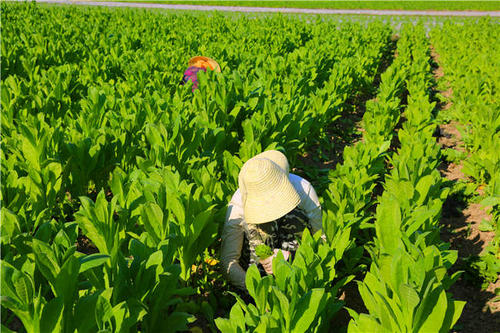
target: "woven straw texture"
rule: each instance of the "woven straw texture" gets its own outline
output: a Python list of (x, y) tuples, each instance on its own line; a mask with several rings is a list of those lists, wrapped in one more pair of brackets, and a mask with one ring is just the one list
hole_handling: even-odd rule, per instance
[(243, 188), (245, 192), (244, 209), (244, 214), (246, 222), (252, 224), (259, 224), (272, 221), (286, 214), (295, 208), (300, 202), (300, 197), (289, 180), (288, 176), (277, 164), (266, 158), (258, 158), (254, 157), (246, 162), (241, 169), (239, 177), (240, 189)]
[(254, 158), (266, 158), (270, 160), (276, 164), (288, 175), (289, 173), (289, 165), (288, 161), (286, 157), (282, 152), (275, 150), (270, 150), (263, 152), (253, 157)]

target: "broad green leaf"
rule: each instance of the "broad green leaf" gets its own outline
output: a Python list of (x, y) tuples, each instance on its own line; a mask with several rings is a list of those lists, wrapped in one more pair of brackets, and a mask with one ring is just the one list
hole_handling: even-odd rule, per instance
[(162, 264), (163, 258), (163, 252), (160, 250), (159, 250), (150, 255), (150, 256), (147, 260), (145, 267), (147, 269), (152, 266), (158, 266)]
[(238, 331), (232, 326), (231, 321), (232, 320), (221, 318), (217, 318), (216, 320), (215, 318), (215, 323), (218, 329), (223, 333), (235, 333)]
[(143, 207), (141, 213), (142, 221), (144, 224), (146, 230), (150, 236), (154, 239), (157, 244), (164, 238), (163, 227), (163, 212), (161, 208), (157, 204), (153, 203), (146, 203)]
[(458, 320), (461, 315), (466, 302), (462, 301), (453, 301), (450, 296), (449, 298), (448, 296), (448, 306), (446, 312), (446, 316), (445, 316), (443, 324), (439, 332), (440, 333), (445, 333), (450, 331)]
[(91, 269), (99, 266), (109, 261), (110, 257), (109, 255), (101, 254), (90, 254), (79, 258), (80, 264), (80, 273), (82, 273), (89, 269)]
[(447, 297), (445, 292), (441, 286), (436, 287), (438, 288), (433, 289), (430, 293), (426, 295), (428, 297), (423, 298), (420, 307), (422, 307), (422, 315), (419, 322), (416, 326), (419, 332), (439, 332), (444, 322), (447, 310), (448, 304)]
[(49, 333), (61, 331), (62, 328), (61, 325), (63, 314), (64, 302), (61, 297), (56, 297), (48, 302), (44, 307), (42, 313), (40, 323), (40, 331)]
[(26, 305), (32, 303), (33, 292), (31, 284), (27, 278), (20, 272), (16, 273), (18, 274), (14, 273), (12, 277), (13, 279), (13, 284), (16, 294), (16, 295), (21, 302)]
[(101, 253), (110, 254), (107, 247), (105, 235), (105, 231), (102, 225), (104, 222), (97, 217), (96, 210), (96, 206), (93, 201), (86, 197), (80, 197), (80, 199), (82, 206), (80, 210), (75, 214), (76, 221), (84, 234), (94, 243)]
[(419, 195), (418, 202), (417, 200), (417, 205), (419, 205), (423, 204), (425, 199), (427, 199), (430, 188), (434, 183), (434, 178), (431, 174), (426, 176), (422, 177), (419, 181), (416, 186), (416, 190)]
[(377, 333), (382, 332), (386, 333), (387, 331), (377, 320), (370, 316), (363, 313), (359, 315), (358, 320), (350, 320), (348, 327), (348, 333), (368, 333), (366, 332)]
[(308, 331), (312, 323), (316, 320), (324, 305), (324, 295), (325, 291), (321, 288), (315, 288), (311, 290), (299, 300), (297, 304), (294, 312), (292, 316), (291, 332), (304, 332)]
[(257, 307), (261, 313), (262, 313), (269, 310), (269, 304), (268, 299), (270, 296), (270, 288), (272, 284), (272, 277), (268, 275), (268, 276), (263, 277), (257, 285), (256, 287), (254, 300)]
[(76, 257), (72, 256), (67, 260), (61, 268), (59, 274), (56, 278), (55, 285), (56, 295), (64, 300), (65, 307), (68, 308), (72, 305), (78, 291), (77, 289), (78, 277), (80, 266), (80, 262)]
[(110, 321), (113, 316), (113, 311), (112, 307), (110, 303), (106, 298), (101, 295), (99, 295), (97, 299), (95, 310), (95, 319), (99, 327), (104, 327), (103, 325), (109, 321)]
[(20, 229), (20, 225), (17, 216), (9, 210), (4, 207), (2, 207), (0, 212), (1, 216), (2, 223), (0, 224), (1, 232), (2, 243), (9, 243), (11, 239), (21, 232)]
[(36, 266), (52, 286), (55, 287), (56, 282), (56, 278), (59, 274), (60, 268), (54, 253), (53, 249), (47, 244), (43, 242), (33, 238), (33, 249), (35, 258)]
[(273, 295), (277, 298), (279, 306), (280, 316), (283, 317), (285, 323), (285, 327), (282, 328), (286, 331), (290, 329), (289, 327), (291, 323), (290, 310), (290, 305), (288, 300), (285, 294), (278, 289), (278, 288), (274, 286), (273, 285), (272, 290)]
[(232, 308), (230, 312), (230, 319), (233, 325), (233, 327), (237, 327), (237, 332), (244, 332), (245, 330), (245, 317), (243, 311), (241, 307), (237, 302)]
[(79, 298), (75, 305), (74, 325), (79, 332), (89, 333), (97, 331), (97, 327), (95, 311), (96, 305), (99, 295), (97, 294), (91, 294), (93, 295), (84, 296)]
[(185, 210), (185, 209), (180, 200), (172, 194), (168, 196), (167, 201), (168, 208), (171, 210), (176, 218), (177, 222), (179, 225), (183, 225), (186, 223)]
[(420, 301), (418, 294), (410, 285), (406, 284), (401, 284), (399, 290), (399, 295), (402, 302), (402, 308), (405, 313), (413, 313), (413, 309), (417, 306)]
[(247, 289), (251, 297), (256, 298), (256, 290), (257, 286), (261, 280), (260, 272), (259, 271), (256, 265), (251, 265), (248, 269), (245, 276), (246, 284)]
[(374, 290), (383, 290), (383, 285), (371, 272), (367, 272), (367, 273), (363, 282), (357, 282), (359, 292), (367, 309), (368, 309), (370, 313), (374, 313), (376, 314), (379, 310), (379, 305), (376, 300), (374, 296)]
[(377, 209), (376, 230), (377, 237), (380, 241), (381, 246), (383, 251), (387, 253), (394, 253), (401, 243), (401, 233), (400, 229), (401, 225), (401, 213), (398, 201), (393, 197), (385, 197), (385, 201), (380, 204)]

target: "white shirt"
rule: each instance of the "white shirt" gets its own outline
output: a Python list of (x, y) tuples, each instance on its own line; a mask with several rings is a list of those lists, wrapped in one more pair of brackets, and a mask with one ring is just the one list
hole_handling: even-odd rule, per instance
[[(246, 271), (240, 266), (239, 261), (241, 253), (245, 231), (247, 228), (244, 216), (243, 204), (240, 190), (238, 189), (234, 194), (228, 205), (225, 222), (222, 234), (222, 240), (221, 261), (224, 271), (228, 276), (230, 281), (236, 286), (242, 289), (246, 289), (245, 284), (245, 279)], [(313, 234), (322, 228), (322, 218), (321, 207), (316, 193), (312, 185), (306, 180), (299, 176), (293, 174), (289, 174), (289, 179), (295, 189), (300, 197), (300, 202), (298, 205), (305, 213), (309, 220)]]

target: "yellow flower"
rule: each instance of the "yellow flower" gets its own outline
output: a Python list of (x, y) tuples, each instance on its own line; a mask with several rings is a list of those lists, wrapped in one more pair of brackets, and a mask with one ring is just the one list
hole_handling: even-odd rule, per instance
[(206, 258), (205, 261), (209, 266), (213, 266), (217, 264), (218, 264), (219, 261), (215, 259), (211, 258)]

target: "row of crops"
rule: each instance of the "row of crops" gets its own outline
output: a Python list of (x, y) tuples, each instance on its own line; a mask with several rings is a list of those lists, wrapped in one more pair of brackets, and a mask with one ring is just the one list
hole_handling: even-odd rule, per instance
[[(379, 23), (341, 23), (276, 16), (258, 18), (167, 14), (144, 11), (41, 6), (2, 3), (1, 162), (2, 201), (1, 245), (2, 329), (22, 329), (28, 332), (177, 331), (200, 325), (208, 330), (228, 332), (253, 331), (292, 332), (346, 330), (335, 323), (345, 307), (339, 297), (343, 289), (357, 283), (367, 314), (349, 309), (349, 331), (449, 331), (460, 315), (465, 302), (454, 301), (446, 292), (459, 275), (446, 273), (458, 255), (440, 240), (438, 223), (442, 205), (449, 191), (436, 168), (441, 158), (433, 133), (435, 129), (435, 106), (429, 93), (432, 83), (428, 40), (423, 27), (406, 26), (396, 42), (390, 25)], [(267, 149), (280, 149), (318, 191), (322, 201), (324, 237), (305, 232), (293, 261), (274, 260), (273, 275), (261, 277), (255, 266), (248, 269), (246, 283), (250, 299), (239, 295), (226, 281), (218, 263), (220, 240), (226, 205), (237, 186), (239, 169), (247, 159)], [(359, 142), (345, 146), (341, 160), (329, 174), (302, 163), (301, 155), (337, 145), (331, 138), (333, 129), (355, 132), (353, 117), (362, 114)], [(200, 73), (200, 90), (178, 85), (188, 59), (195, 54), (211, 55), (222, 66), (222, 73)]]
[[(462, 171), (476, 187), (481, 190), (480, 203), (487, 208), (491, 216), (491, 220), (483, 220), (480, 226), (481, 231), (494, 232), (495, 236), (487, 246), (478, 259), (474, 260), (472, 264), (482, 277), (486, 283), (495, 282), (500, 274), (500, 152), (498, 148), (500, 144), (500, 101), (498, 91), (500, 80), (500, 51), (497, 27), (483, 22), (479, 24), (468, 24), (462, 29), (452, 29), (449, 25), (445, 25), (445, 30), (433, 30), (431, 37), (435, 47), (440, 56), (439, 61), (443, 67), (445, 74), (441, 83), (443, 91), (449, 89), (451, 93), (450, 101), (452, 105), (446, 114), (445, 120), (453, 120), (457, 124), (465, 150), (463, 153), (452, 152), (449, 157), (450, 161), (463, 164)], [(477, 52), (471, 53), (471, 48)]]
[[(448, 245), (440, 240), (438, 223), (441, 209), (449, 189), (445, 188), (437, 167), (439, 163), (440, 149), (433, 135), (436, 126), (433, 113), (435, 105), (430, 100), (429, 92), (432, 85), (430, 71), (428, 40), (422, 31), (413, 34), (406, 30), (402, 35), (397, 45), (405, 45), (406, 56), (411, 58), (411, 65), (406, 70), (407, 105), (403, 115), (406, 119), (398, 132), (399, 149), (390, 157), (392, 168), (385, 178), (383, 194), (379, 198), (375, 219), (376, 238), (370, 250), (372, 263), (359, 289), (369, 313), (354, 317), (354, 323), (349, 327), (349, 331), (358, 332), (376, 331), (380, 332), (396, 331), (449, 332), (462, 312), (465, 302), (453, 301), (446, 291), (457, 278), (457, 272), (450, 277), (446, 272), (457, 259), (457, 251), (450, 251)], [(398, 66), (401, 70), (406, 67)]]

